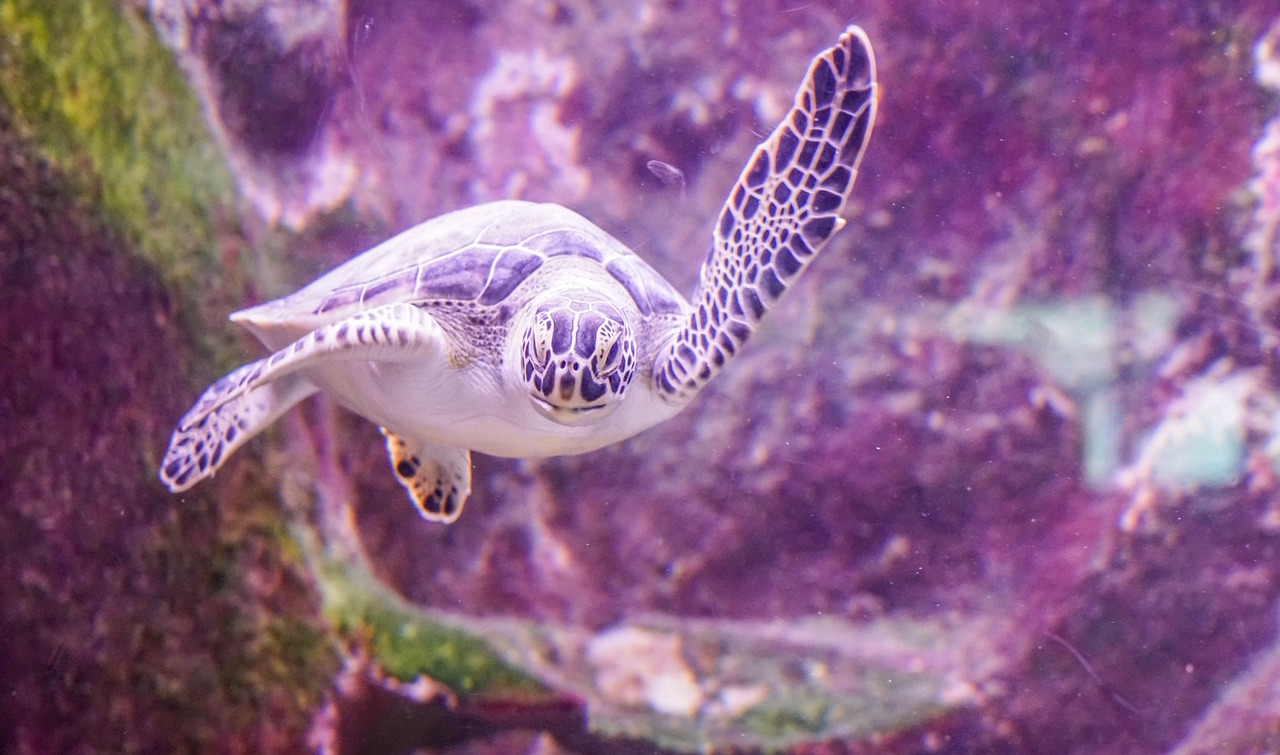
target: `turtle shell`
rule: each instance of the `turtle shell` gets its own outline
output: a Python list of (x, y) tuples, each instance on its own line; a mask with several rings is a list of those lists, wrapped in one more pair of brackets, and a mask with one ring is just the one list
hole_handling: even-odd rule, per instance
[(635, 253), (580, 215), (558, 205), (509, 200), (485, 204), (443, 215), (407, 230), (343, 264), (298, 291), (283, 298), (236, 313), (232, 319), (258, 329), (276, 324), (319, 325), (374, 307), (397, 302), (466, 301), (483, 306), (497, 306), (548, 260), (562, 256), (585, 258), (600, 264), (630, 293), (642, 315), (682, 313), (687, 305), (675, 289)]

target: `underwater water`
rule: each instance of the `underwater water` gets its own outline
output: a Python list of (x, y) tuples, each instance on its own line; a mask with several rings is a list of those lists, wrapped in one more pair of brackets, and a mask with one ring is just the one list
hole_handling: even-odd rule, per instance
[[(1280, 752), (1280, 14), (1271, 0), (1047, 3), (969, 2), (336, 0), (0, 0), (0, 699), (0, 752), (668, 753), (1255, 753)], [(269, 352), (226, 315), (287, 294), (391, 235), (454, 209), (510, 198), (564, 204), (623, 242), (685, 296), (693, 292), (730, 188), (791, 103), (812, 59), (856, 23), (875, 47), (879, 97), (875, 128), (839, 231), (735, 357), (677, 417), (592, 453), (529, 460), (473, 454), (470, 498), (456, 523), (423, 520), (391, 470), (379, 428), (322, 395), (304, 401), (190, 490), (172, 494), (157, 478), (173, 428), (208, 383)]]

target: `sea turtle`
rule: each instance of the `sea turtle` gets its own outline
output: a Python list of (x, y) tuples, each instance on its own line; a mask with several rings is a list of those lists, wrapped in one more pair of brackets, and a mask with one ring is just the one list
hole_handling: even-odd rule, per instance
[(211, 385), (179, 423), (161, 465), (160, 478), (173, 492), (182, 491), (214, 473), (231, 453), (297, 402), (318, 390), (383, 427), (393, 471), (427, 520), (447, 522), (457, 519), (470, 492), (470, 451), (511, 458), (578, 454), (623, 440), (674, 416), (738, 353), (757, 325), (836, 232), (876, 115), (877, 89), (873, 51), (863, 30), (850, 25), (835, 45), (814, 58), (789, 113), (752, 155), (715, 223), (710, 251), (690, 303), (635, 253), (586, 219), (560, 205), (501, 200), (453, 212), (415, 226), (343, 264), (294, 294), (231, 315), (276, 353), (244, 366)]

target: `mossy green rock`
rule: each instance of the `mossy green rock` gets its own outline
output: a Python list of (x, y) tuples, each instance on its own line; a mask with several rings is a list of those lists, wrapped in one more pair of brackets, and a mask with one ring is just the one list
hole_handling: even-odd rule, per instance
[(234, 198), (232, 183), (221, 154), (207, 134), (200, 111), (172, 57), (141, 12), (103, 0), (0, 0), (0, 93), (11, 105), (20, 129), (37, 147), (41, 155), (70, 177), (89, 198), (99, 200), (105, 215), (118, 226), (146, 257), (174, 279), (190, 284), (207, 271), (212, 260), (216, 225), (228, 221)]

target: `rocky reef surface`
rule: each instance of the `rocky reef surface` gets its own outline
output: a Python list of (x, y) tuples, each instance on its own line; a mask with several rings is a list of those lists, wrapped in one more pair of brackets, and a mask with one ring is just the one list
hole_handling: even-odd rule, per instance
[[(734, 2), (155, 0), (96, 9), (80, 32), (107, 17), (163, 41), (196, 97), (240, 200), (193, 170), (189, 203), (132, 204), (100, 186), (152, 186), (111, 165), (174, 165), (151, 142), (91, 140), (74, 107), (59, 121), (16, 75), (0, 75), (17, 126), (5, 129), (0, 221), (5, 359), (3, 466), (3, 688), (17, 703), (0, 711), (13, 748), (291, 750), (306, 742), (335, 751), (640, 752), (720, 747), (818, 752), (1253, 752), (1277, 749), (1280, 415), (1276, 352), (1280, 313), (1280, 16), (1268, 2), (1124, 4)], [(679, 417), (626, 443), (591, 454), (533, 462), (476, 457), (473, 500), (449, 528), (420, 522), (388, 470), (377, 429), (316, 401), (190, 496), (168, 497), (153, 479), (154, 460), (185, 400), (256, 346), (226, 339), (225, 311), (280, 294), (390, 233), (459, 206), (506, 197), (564, 203), (634, 247), (680, 288), (691, 289), (722, 199), (754, 145), (782, 114), (809, 59), (851, 21), (864, 25), (876, 46), (883, 89), (879, 119), (845, 229), (740, 358)], [(50, 71), (54, 105), (81, 81), (8, 36), (0, 71)], [(154, 241), (176, 227), (204, 228), (180, 253)], [(7, 0), (0, 21), (42, 18), (33, 4)], [(143, 77), (139, 60), (114, 61), (114, 77)], [(90, 49), (77, 63), (87, 72), (104, 59)]]
[(193, 355), (166, 282), (117, 229), (101, 221), (69, 180), (18, 134), (7, 107), (0, 105), (0, 333), (4, 345), (0, 400), (0, 605), (0, 752), (289, 751), (303, 744), (308, 719), (304, 703), (315, 705), (334, 666), (308, 583), (285, 549), (281, 514), (250, 473), (231, 503), (192, 498), (178, 506), (151, 479), (170, 414), (181, 410)]

